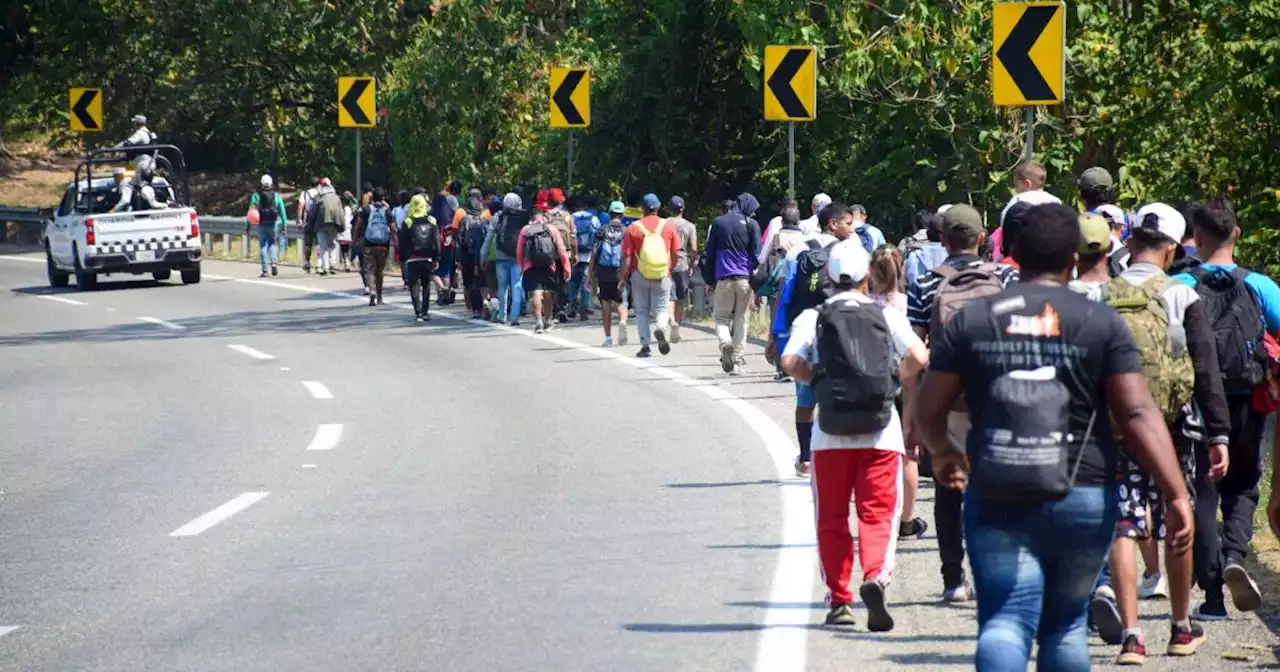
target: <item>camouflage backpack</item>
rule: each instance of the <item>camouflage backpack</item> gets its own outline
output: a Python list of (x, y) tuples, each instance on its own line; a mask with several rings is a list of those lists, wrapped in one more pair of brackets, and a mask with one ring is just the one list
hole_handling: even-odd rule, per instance
[(1184, 335), (1178, 334), (1182, 329), (1171, 329), (1163, 293), (1176, 281), (1164, 274), (1157, 274), (1138, 287), (1121, 278), (1115, 278), (1102, 287), (1105, 302), (1117, 311), (1132, 334), (1139, 350), (1143, 373), (1156, 404), (1169, 425), (1176, 421), (1182, 408), (1192, 396), (1194, 383), (1194, 372)]

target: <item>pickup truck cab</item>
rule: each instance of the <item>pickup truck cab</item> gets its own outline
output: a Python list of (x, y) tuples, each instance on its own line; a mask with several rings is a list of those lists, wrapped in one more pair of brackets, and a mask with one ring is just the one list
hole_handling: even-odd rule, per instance
[[(96, 289), (99, 276), (115, 274), (139, 275), (149, 273), (158, 281), (168, 280), (173, 270), (178, 270), (185, 285), (200, 282), (201, 247), (197, 212), (181, 203), (188, 202), (185, 178), (185, 166), (179, 150), (170, 144), (128, 148), (129, 153), (154, 152), (155, 160), (161, 169), (152, 182), (158, 200), (171, 206), (163, 209), (137, 209), (126, 207), (124, 211), (111, 212), (120, 191), (107, 166), (112, 163), (120, 164), (129, 160), (120, 147), (94, 151), (77, 167), (75, 179), (68, 187), (52, 219), (46, 222), (42, 238), (45, 246), (48, 277), (51, 287), (66, 287), (73, 275), (80, 291)], [(162, 175), (174, 175), (181, 172), (182, 201), (174, 201), (174, 187)], [(176, 154), (176, 159), (167, 158), (167, 154)]]

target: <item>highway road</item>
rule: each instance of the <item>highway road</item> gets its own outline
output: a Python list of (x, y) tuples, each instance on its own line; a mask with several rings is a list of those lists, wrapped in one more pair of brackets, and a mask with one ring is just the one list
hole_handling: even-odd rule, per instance
[[(48, 289), (41, 255), (0, 253), (0, 626), (0, 670), (825, 670), (964, 669), (972, 666), (973, 606), (942, 607), (935, 538), (902, 542), (890, 601), (899, 629), (870, 635), (862, 625), (846, 631), (825, 629), (808, 485), (790, 475), (794, 449), (791, 387), (776, 382), (752, 346), (750, 375), (732, 379), (720, 372), (712, 335), (691, 330), (670, 356), (636, 361), (633, 347), (600, 350), (599, 320), (544, 334), (444, 317), (415, 326), (403, 291), (379, 309), (365, 306), (355, 274), (321, 279), (287, 268), (279, 279), (258, 280), (256, 265), (207, 261), (200, 286), (109, 279), (97, 293)], [(1151, 659), (1158, 669), (1242, 669), (1275, 659), (1252, 648), (1274, 641), (1258, 618), (1209, 625), (1210, 641), (1194, 660)], [(1166, 604), (1144, 604), (1151, 647), (1162, 652), (1167, 635)], [(920, 512), (928, 519), (933, 490), (922, 486)], [(1095, 661), (1108, 664), (1116, 649), (1098, 645)], [(1250, 654), (1253, 663), (1226, 662), (1225, 653)]]

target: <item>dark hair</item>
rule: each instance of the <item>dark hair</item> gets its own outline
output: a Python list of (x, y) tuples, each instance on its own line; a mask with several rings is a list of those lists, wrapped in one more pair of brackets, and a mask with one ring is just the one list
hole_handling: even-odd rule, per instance
[(927, 210), (920, 210), (916, 212), (913, 222), (914, 231), (927, 230), (930, 218), (934, 215)]
[(724, 199), (720, 205), (723, 213), (727, 214), (733, 211), (737, 204), (734, 199)]
[(942, 238), (943, 216), (936, 213), (928, 214), (928, 219), (925, 227), (927, 240), (931, 242), (942, 243)]
[(1079, 191), (1081, 198), (1088, 209), (1093, 209), (1101, 205), (1113, 203), (1114, 197), (1114, 191), (1112, 187), (1101, 185), (1091, 185), (1089, 188), (1081, 187)]
[(411, 197), (413, 193), (409, 190), (405, 189), (406, 190), (401, 190), (398, 194), (398, 205), (403, 205), (407, 204)]
[(1136, 251), (1158, 250), (1168, 246), (1179, 244), (1182, 241), (1175, 241), (1155, 229), (1135, 226), (1130, 235), (1130, 240)]
[(780, 214), (782, 226), (792, 226), (797, 225), (801, 218), (798, 206), (793, 201), (789, 204), (784, 206)]
[(843, 204), (834, 201), (822, 209), (818, 216), (818, 222), (821, 231), (827, 231), (830, 226), (832, 221), (841, 217), (849, 212), (849, 208)]
[(633, 188), (626, 190), (624, 194), (624, 204), (628, 207), (637, 207), (642, 200), (644, 194), (643, 190), (633, 187)]
[(1062, 204), (1042, 204), (1030, 208), (1025, 216), (1023, 229), (1015, 257), (1021, 268), (1021, 278), (1028, 279), (1038, 275), (1062, 273), (1072, 265), (1074, 257), (1080, 246), (1081, 237), (1078, 211)]
[(594, 194), (589, 194), (582, 196), (582, 202), (586, 208), (594, 209), (598, 209), (598, 197)]
[(373, 183), (369, 181), (363, 182), (363, 191), (367, 192), (371, 192), (373, 189)]
[(454, 180), (449, 183), (447, 188), (448, 192), (454, 195), (460, 194), (461, 190), (461, 182), (458, 180)]
[(372, 190), (372, 201), (385, 201), (387, 196), (385, 188), (381, 187), (377, 187)]
[(496, 199), (488, 201), (487, 208), (492, 215), (497, 215), (503, 208), (503, 204), (501, 200)]
[(1224, 199), (1217, 199), (1199, 204), (1194, 208), (1192, 222), (1196, 231), (1203, 232), (1209, 239), (1220, 243), (1229, 241), (1235, 232), (1238, 225), (1234, 207), (1230, 202)]
[(418, 186), (413, 188), (413, 195), (424, 195), (427, 193), (427, 189), (422, 186)]
[(567, 197), (564, 204), (565, 205), (565, 209), (571, 212), (575, 212), (583, 209), (584, 198), (576, 194), (575, 194)]
[(1022, 236), (1025, 226), (1027, 212), (1031, 209), (1031, 205), (1025, 202), (1017, 202), (1006, 211), (1002, 226), (1002, 250), (1007, 255), (1012, 256)]
[(967, 226), (952, 226), (945, 229), (942, 233), (942, 242), (949, 252), (957, 252), (973, 250), (980, 242), (981, 234), (971, 229)]

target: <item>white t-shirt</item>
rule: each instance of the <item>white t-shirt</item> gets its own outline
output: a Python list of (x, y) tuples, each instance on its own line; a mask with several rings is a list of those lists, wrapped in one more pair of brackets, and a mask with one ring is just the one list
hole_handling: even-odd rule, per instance
[[(814, 424), (811, 445), (811, 450), (860, 449), (870, 449), (904, 453), (904, 439), (900, 418), (895, 408), (892, 413), (889, 425), (883, 430), (875, 434), (847, 436), (826, 434), (821, 430), (819, 422)], [(816, 330), (818, 315), (817, 309), (806, 309), (795, 319), (783, 354), (801, 357), (812, 365), (818, 361), (816, 341)], [(892, 365), (896, 367), (910, 349), (923, 343), (911, 327), (904, 313), (890, 305), (882, 308), (886, 322), (890, 330), (892, 350)], [(858, 292), (844, 292), (830, 298), (827, 302), (852, 301), (876, 306), (874, 299)]]
[[(807, 243), (805, 244), (796, 246), (789, 250), (786, 256), (787, 261), (796, 261), (803, 252), (812, 248)], [(827, 233), (820, 233), (808, 239), (816, 241), (821, 248), (833, 243), (839, 240)]]

